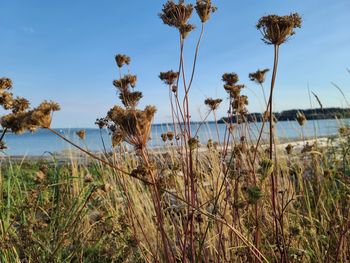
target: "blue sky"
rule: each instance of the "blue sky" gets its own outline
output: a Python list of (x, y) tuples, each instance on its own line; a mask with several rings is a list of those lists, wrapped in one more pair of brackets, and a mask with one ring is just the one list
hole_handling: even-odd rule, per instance
[[(14, 94), (26, 97), (35, 105), (44, 99), (51, 99), (60, 103), (62, 110), (54, 115), (53, 127), (93, 127), (96, 118), (104, 115), (114, 104), (119, 103), (112, 81), (119, 75), (114, 60), (115, 53), (125, 53), (132, 57), (131, 71), (138, 76), (138, 89), (143, 92), (144, 98), (140, 106), (153, 103), (158, 109), (155, 122), (170, 121), (167, 89), (158, 78), (159, 72), (177, 68), (178, 59), (178, 34), (174, 29), (164, 25), (157, 15), (165, 1), (71, 0), (50, 1), (36, 0), (1, 0), (0, 33), (0, 75), (12, 78), (14, 82)], [(318, 94), (324, 106), (346, 106), (341, 94), (330, 84), (334, 82), (341, 87), (346, 95), (350, 98), (350, 75), (346, 70), (350, 65), (350, 0), (310, 0), (304, 1), (298, 0), (247, 0), (243, 1), (221, 0), (213, 1), (218, 9), (206, 26), (205, 33), (199, 55), (197, 71), (191, 96), (192, 120), (199, 120), (199, 111), (206, 112), (203, 102), (206, 97), (226, 97), (225, 92), (222, 87), (221, 76), (224, 72), (237, 72), (243, 84), (248, 85), (244, 93), (248, 95), (250, 100), (249, 111), (262, 111), (261, 91), (258, 86), (248, 80), (248, 73), (261, 68), (271, 68), (273, 59), (273, 49), (262, 42), (260, 34), (255, 27), (257, 20), (263, 15), (274, 13), (281, 15), (298, 12), (303, 16), (303, 28), (287, 43), (281, 47), (279, 72), (277, 78), (275, 97), (275, 109), (279, 110), (310, 107), (307, 88)], [(194, 46), (199, 34), (198, 28), (189, 37), (185, 47), (187, 70), (193, 58)], [(199, 20), (195, 15), (191, 21), (199, 26)], [(222, 106), (219, 115), (224, 114), (226, 107)]]

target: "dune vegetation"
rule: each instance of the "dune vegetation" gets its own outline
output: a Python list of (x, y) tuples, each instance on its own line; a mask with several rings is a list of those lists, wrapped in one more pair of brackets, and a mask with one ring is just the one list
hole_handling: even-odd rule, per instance
[[(213, 117), (218, 124), (217, 107), (227, 107), (226, 126), (222, 141), (218, 130), (205, 145), (201, 145), (197, 137), (198, 131), (191, 126), (190, 109), (192, 84), (196, 74), (196, 66), (205, 27), (217, 9), (209, 0), (199, 0), (194, 4), (171, 1), (164, 3), (159, 15), (161, 22), (179, 32), (178, 68), (159, 73), (160, 80), (169, 91), (169, 108), (172, 118), (172, 129), (161, 135), (164, 145), (161, 149), (150, 149), (147, 144), (156, 107), (151, 105), (141, 109), (137, 106), (143, 95), (137, 88), (137, 76), (131, 73), (129, 66), (132, 62), (129, 56), (121, 54), (115, 56), (119, 77), (112, 82), (118, 93), (120, 104), (111, 107), (104, 117), (96, 120), (97, 128), (110, 131), (113, 148), (96, 153), (78, 145), (51, 128), (52, 113), (60, 108), (56, 103), (46, 101), (31, 109), (29, 101), (12, 93), (12, 81), (7, 78), (0, 79), (0, 104), (7, 113), (0, 120), (2, 128), (0, 147), (6, 153), (6, 132), (19, 133), (46, 128), (86, 155), (82, 160), (73, 159), (64, 163), (53, 160), (32, 161), (28, 158), (21, 161), (2, 160), (0, 174), (0, 262), (217, 262), (350, 262), (350, 156), (350, 128), (339, 119), (339, 134), (321, 144), (316, 137), (312, 143), (304, 143), (302, 149), (295, 149), (292, 144), (280, 148), (274, 125), (273, 104), (279, 57), (283, 55), (283, 44), (289, 39), (291, 45), (302, 25), (302, 18), (296, 12), (285, 16), (269, 15), (259, 18), (255, 27), (261, 32), (263, 43), (271, 46), (274, 52), (272, 69), (258, 70), (249, 74), (250, 79), (261, 88), (265, 98), (266, 111), (262, 113), (262, 126), (257, 135), (250, 130), (247, 107), (248, 99), (236, 73), (228, 72), (222, 74), (223, 88), (227, 93), (227, 98), (207, 98), (204, 102), (208, 109), (202, 123)], [(200, 20), (198, 40), (194, 48), (194, 61), (187, 61), (183, 51), (187, 40), (195, 27), (190, 20), (195, 14)], [(301, 130), (307, 119), (302, 112), (295, 112)], [(86, 134), (83, 130), (76, 133), (82, 141)], [(267, 72), (271, 72), (271, 79), (267, 80)], [(126, 145), (134, 147), (130, 152)]]

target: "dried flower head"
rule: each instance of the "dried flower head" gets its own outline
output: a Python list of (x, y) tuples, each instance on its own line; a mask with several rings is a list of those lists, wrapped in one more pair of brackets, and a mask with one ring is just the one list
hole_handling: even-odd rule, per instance
[(177, 87), (176, 85), (172, 85), (171, 90), (173, 93), (177, 93), (178, 88)]
[(141, 92), (137, 91), (134, 92), (130, 92), (126, 90), (126, 91), (123, 92), (119, 94), (119, 97), (122, 102), (124, 106), (128, 108), (129, 107), (133, 108), (137, 106), (138, 103), (143, 96)]
[(262, 40), (267, 44), (280, 45), (287, 41), (289, 37), (295, 34), (294, 29), (297, 28), (301, 28), (302, 19), (298, 13), (291, 13), (293, 14), (283, 16), (273, 15), (264, 16), (260, 18), (256, 26), (260, 31), (263, 37)]
[(268, 69), (259, 70), (261, 69), (257, 70), (256, 72), (252, 73), (249, 74), (249, 78), (250, 80), (255, 82), (259, 84), (260, 84), (264, 83), (265, 79), (265, 77), (266, 73), (270, 70)]
[(188, 33), (195, 27), (192, 25), (188, 24), (188, 21), (192, 14), (193, 10), (193, 6), (190, 4), (185, 4), (184, 1), (179, 1), (177, 4), (172, 1), (168, 0), (166, 4), (163, 5), (162, 11), (159, 15), (159, 16), (165, 24), (178, 29), (183, 39), (184, 38), (188, 35)]
[(22, 97), (18, 97), (12, 101), (12, 111), (13, 113), (22, 112), (28, 109), (30, 105), (29, 101), (26, 99)]
[(293, 145), (289, 144), (285, 147), (285, 149), (288, 155), (290, 155), (291, 154), (293, 149)]
[(222, 76), (222, 81), (225, 82), (226, 85), (235, 85), (239, 80), (239, 78), (237, 74), (235, 73), (224, 73)]
[(162, 141), (165, 142), (167, 141), (167, 134), (166, 133), (162, 133), (161, 136)]
[(8, 110), (12, 108), (13, 102), (13, 94), (11, 92), (3, 91), (4, 92), (0, 93), (0, 105), (6, 110)]
[(127, 64), (125, 65), (129, 65), (131, 60), (129, 56), (122, 54), (118, 54), (115, 56), (115, 60), (119, 68), (120, 68), (124, 65)]
[(115, 106), (109, 111), (107, 115), (110, 120), (115, 123), (119, 130), (123, 133), (124, 137), (123, 140), (132, 145), (137, 149), (142, 149), (146, 144), (148, 140), (150, 134), (151, 128), (151, 123), (153, 119), (156, 109), (154, 106), (146, 106), (145, 110), (131, 109), (124, 109), (119, 106)]
[(181, 36), (184, 40), (192, 30), (195, 29), (195, 25), (191, 24), (183, 24), (185, 25), (181, 25), (179, 28), (179, 31), (181, 35)]
[(12, 80), (8, 78), (2, 77), (4, 78), (0, 78), (0, 93), (5, 90), (11, 89), (12, 87)]
[(170, 131), (166, 133), (168, 140), (171, 141), (174, 139), (174, 133)]
[(297, 116), (296, 119), (297, 117), (297, 121), (301, 127), (302, 126), (305, 124), (305, 123), (307, 119), (306, 119), (305, 115), (301, 112), (297, 112)]
[(195, 7), (197, 13), (200, 18), (201, 22), (204, 23), (210, 18), (210, 14), (215, 12), (217, 11), (217, 7), (213, 6), (211, 2), (211, 0), (197, 0)]
[(196, 138), (190, 138), (188, 141), (188, 143), (190, 150), (193, 150), (199, 147), (199, 140)]
[(121, 79), (115, 80), (113, 81), (113, 85), (122, 92), (128, 89), (130, 85), (133, 89), (136, 85), (137, 80), (137, 76), (135, 75), (126, 74), (128, 75), (124, 75)]
[(211, 109), (209, 110), (213, 110), (213, 111), (217, 109), (222, 101), (222, 99), (215, 99), (209, 98), (207, 99), (206, 99), (204, 103)]
[(52, 112), (60, 110), (60, 106), (56, 103), (51, 101), (50, 102), (46, 101), (44, 101), (36, 108), (31, 111), (30, 112), (30, 125), (36, 126), (42, 128), (49, 128), (51, 124), (52, 116)]
[(98, 129), (101, 129), (105, 127), (107, 127), (108, 123), (108, 119), (104, 118), (98, 118), (97, 120), (96, 118), (95, 125), (96, 125), (100, 128)]
[(238, 98), (236, 97), (240, 96), (240, 93), (241, 91), (245, 86), (241, 84), (230, 85), (226, 84), (225, 86), (224, 84), (224, 89), (228, 92), (231, 98)]
[(84, 140), (86, 136), (86, 131), (82, 129), (82, 130), (77, 131), (76, 134), (81, 140)]
[(7, 147), (5, 143), (6, 142), (0, 141), (0, 151), (8, 149), (7, 148)]
[(179, 72), (175, 72), (171, 70), (172, 71), (162, 72), (160, 73), (159, 77), (165, 84), (169, 85), (169, 86), (174, 84), (177, 79), (179, 75)]
[(115, 147), (121, 143), (123, 141), (124, 137), (123, 133), (120, 131), (114, 131), (112, 134), (112, 146)]

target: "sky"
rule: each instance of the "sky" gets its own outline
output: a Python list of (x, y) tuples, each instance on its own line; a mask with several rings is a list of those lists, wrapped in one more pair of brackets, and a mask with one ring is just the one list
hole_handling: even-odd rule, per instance
[[(171, 121), (167, 87), (158, 78), (159, 72), (177, 68), (179, 59), (179, 38), (176, 30), (163, 24), (158, 15), (165, 1), (77, 0), (44, 1), (40, 0), (0, 0), (1, 5), (0, 28), (0, 75), (11, 78), (14, 83), (14, 94), (28, 98), (34, 107), (46, 98), (58, 102), (62, 109), (54, 115), (52, 127), (94, 127), (95, 118), (103, 117), (112, 106), (120, 103), (112, 81), (118, 77), (118, 71), (113, 56), (118, 53), (130, 55), (132, 59), (130, 71), (138, 76), (137, 89), (144, 92), (140, 107), (151, 104), (157, 106), (156, 123)], [(303, 25), (289, 41), (281, 46), (274, 100), (274, 109), (279, 111), (288, 109), (318, 107), (314, 98), (309, 99), (308, 89), (316, 93), (325, 107), (345, 107), (346, 103), (340, 92), (333, 86), (332, 82), (341, 87), (346, 96), (350, 99), (350, 75), (347, 71), (350, 66), (350, 0), (286, 0), (282, 1), (272, 0), (212, 0), (218, 9), (206, 26), (200, 49), (196, 73), (190, 95), (192, 120), (200, 120), (207, 110), (203, 104), (206, 97), (227, 98), (220, 79), (224, 72), (236, 72), (240, 77), (240, 83), (247, 85), (243, 93), (249, 97), (249, 112), (263, 112), (263, 101), (260, 87), (249, 80), (248, 74), (262, 68), (272, 68), (273, 58), (273, 47), (262, 43), (260, 32), (254, 27), (261, 16), (269, 14), (285, 15), (294, 12), (299, 12), (303, 19)], [(200, 22), (195, 13), (191, 20), (198, 28), (190, 34), (185, 44), (185, 67), (189, 78), (195, 46), (200, 32)], [(228, 101), (224, 101), (217, 115), (224, 117)], [(272, 74), (268, 74), (265, 90)]]

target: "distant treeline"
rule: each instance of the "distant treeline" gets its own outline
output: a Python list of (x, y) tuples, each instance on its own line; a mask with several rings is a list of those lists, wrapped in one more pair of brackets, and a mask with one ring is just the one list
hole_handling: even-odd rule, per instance
[[(296, 109), (288, 110), (280, 112), (275, 112), (274, 114), (275, 118), (279, 121), (286, 121), (290, 120), (291, 121), (296, 120), (297, 114), (299, 112), (303, 113), (307, 120), (333, 119), (338, 118), (350, 118), (350, 108), (318, 108), (316, 109), (308, 109), (304, 110), (300, 109)], [(247, 118), (248, 122), (262, 122), (262, 113), (248, 113)], [(229, 122), (227, 117), (223, 117), (219, 122), (220, 123)], [(235, 120), (232, 121), (235, 122)]]

